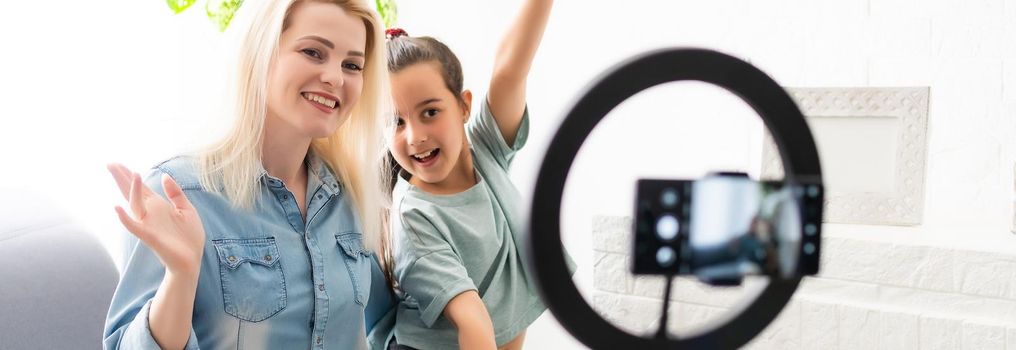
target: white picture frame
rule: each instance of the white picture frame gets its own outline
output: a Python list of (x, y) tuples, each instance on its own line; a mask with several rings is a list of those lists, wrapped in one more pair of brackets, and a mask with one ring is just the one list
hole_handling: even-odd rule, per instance
[[(912, 226), (921, 224), (923, 217), (927, 140), (930, 87), (873, 88), (786, 88), (806, 118), (818, 146), (826, 186), (824, 222), (833, 223)], [(761, 170), (762, 179), (783, 179), (782, 163), (771, 135), (766, 131), (764, 135)]]

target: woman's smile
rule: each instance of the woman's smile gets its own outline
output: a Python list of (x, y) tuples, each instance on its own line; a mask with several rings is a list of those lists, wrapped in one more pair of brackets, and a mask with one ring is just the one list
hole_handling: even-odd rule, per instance
[(322, 111), (329, 114), (337, 110), (341, 107), (341, 103), (338, 98), (323, 93), (305, 92), (301, 95), (309, 104)]

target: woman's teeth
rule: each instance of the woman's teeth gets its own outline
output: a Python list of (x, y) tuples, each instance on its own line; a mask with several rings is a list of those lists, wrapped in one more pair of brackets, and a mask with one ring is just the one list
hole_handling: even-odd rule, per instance
[(315, 94), (307, 93), (303, 93), (303, 97), (308, 100), (316, 102), (329, 107), (330, 108), (335, 108), (337, 102), (333, 100)]

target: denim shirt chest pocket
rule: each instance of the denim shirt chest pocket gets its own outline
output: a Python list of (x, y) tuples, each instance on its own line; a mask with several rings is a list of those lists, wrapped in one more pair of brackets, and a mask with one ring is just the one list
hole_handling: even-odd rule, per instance
[(280, 261), (281, 257), (274, 237), (250, 239), (221, 239), (213, 240), (219, 259), (221, 284), (225, 309), (228, 314), (240, 319), (251, 322), (262, 321), (274, 315), (286, 307), (287, 295), (284, 275)]
[(366, 305), (367, 292), (369, 288), (371, 268), (370, 267), (370, 252), (363, 247), (362, 234), (355, 232), (335, 234), (335, 238), (339, 247), (340, 254), (346, 266), (350, 279), (356, 303), (362, 306)]

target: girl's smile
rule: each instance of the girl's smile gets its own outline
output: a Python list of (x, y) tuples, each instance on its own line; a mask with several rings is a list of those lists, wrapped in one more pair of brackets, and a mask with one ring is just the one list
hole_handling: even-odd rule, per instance
[(437, 161), (440, 150), (439, 147), (431, 150), (419, 153), (412, 155), (412, 159), (416, 162), (422, 167), (428, 167), (432, 165)]
[(438, 61), (429, 61), (409, 66), (391, 75), (393, 96), (396, 104), (398, 120), (396, 129), (390, 143), (391, 152), (401, 167), (412, 175), (410, 183), (428, 192), (445, 194), (461, 192), (475, 184), (474, 170), (464, 125), (468, 115), (471, 96), (470, 91), (464, 91), (462, 96), (456, 96), (443, 84)]

